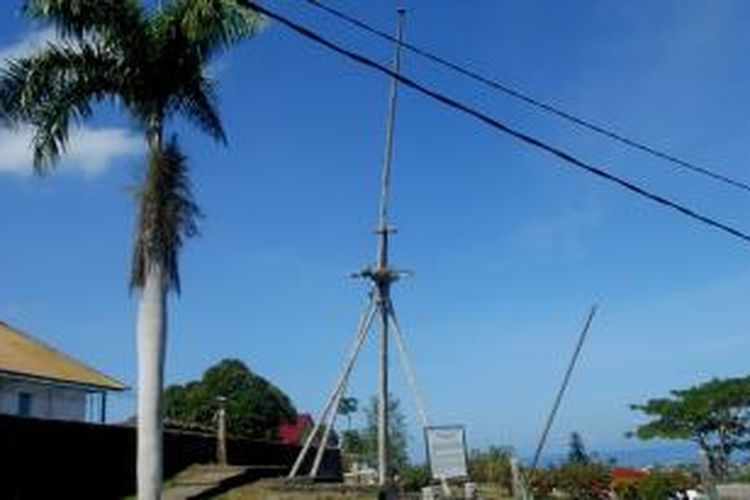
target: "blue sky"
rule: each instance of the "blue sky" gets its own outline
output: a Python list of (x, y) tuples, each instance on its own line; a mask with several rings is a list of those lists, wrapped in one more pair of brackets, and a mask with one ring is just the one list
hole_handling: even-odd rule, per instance
[[(466, 424), (470, 445), (509, 444), (528, 454), (536, 441), (589, 306), (596, 301), (601, 307), (548, 445), (549, 452), (564, 451), (570, 431), (580, 431), (590, 449), (606, 450), (637, 446), (622, 435), (640, 421), (627, 405), (714, 377), (745, 375), (750, 371), (749, 313), (750, 269), (748, 245), (615, 188), (405, 89), (399, 103), (393, 179), (394, 265), (416, 271), (414, 277), (395, 284), (394, 299), (433, 422)], [(218, 60), (211, 69), (220, 81), (221, 108), (230, 142), (223, 148), (182, 123), (172, 124), (191, 160), (196, 195), (205, 213), (201, 237), (189, 242), (182, 258), (183, 296), (171, 301), (167, 381), (186, 382), (223, 357), (237, 357), (288, 392), (300, 410), (317, 412), (336, 377), (366, 295), (366, 286), (346, 277), (374, 259), (376, 204), (388, 81), (271, 23), (260, 35)], [(496, 2), (487, 0), (446, 4), (408, 0), (407, 39), (594, 121), (746, 181), (750, 73), (744, 63), (749, 47), (750, 4), (738, 1), (699, 2), (663, 1)], [(22, 135), (0, 130), (0, 208), (4, 232), (0, 255), (0, 317), (134, 386), (134, 299), (126, 290), (135, 208), (128, 189), (140, 178), (141, 140), (115, 109), (103, 109), (85, 130), (76, 133), (69, 159), (44, 179), (31, 177)], [(746, 230), (750, 197), (579, 130), (406, 54), (404, 73), (483, 109), (517, 127)], [(269, 0), (269, 5), (385, 63), (392, 48), (322, 15), (301, 2)], [(9, 7), (0, 11), (0, 56), (15, 55), (49, 34)], [(364, 400), (375, 392), (374, 342), (370, 342), (354, 374), (351, 393)], [(388, 30), (394, 23), (395, 2), (360, 2), (354, 7), (331, 1)], [(394, 386), (412, 423), (413, 449), (422, 449), (414, 411), (393, 354)], [(114, 398), (113, 419), (133, 412), (133, 394)]]

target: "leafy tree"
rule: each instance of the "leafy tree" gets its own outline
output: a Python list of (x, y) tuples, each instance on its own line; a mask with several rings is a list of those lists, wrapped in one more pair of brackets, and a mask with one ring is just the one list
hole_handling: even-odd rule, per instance
[(187, 164), (175, 138), (164, 140), (165, 124), (171, 119), (181, 116), (218, 141), (227, 142), (215, 101), (214, 83), (204, 72), (212, 57), (255, 32), (262, 18), (238, 0), (162, 0), (158, 10), (145, 9), (138, 0), (23, 0), (23, 10), (31, 19), (55, 26), (60, 37), (33, 55), (9, 60), (0, 73), (0, 124), (31, 126), (33, 133), (32, 146), (35, 170), (40, 173), (48, 171), (66, 150), (70, 126), (90, 119), (98, 102), (117, 102), (144, 134), (148, 152), (143, 183), (138, 191), (139, 210), (132, 263), (131, 287), (140, 292), (137, 318), (138, 380), (138, 495), (142, 499), (156, 499), (160, 495), (162, 478), (162, 402), (163, 370), (166, 347), (167, 292), (180, 290), (178, 256), (185, 239), (196, 234), (199, 210), (191, 195)]
[(694, 441), (706, 455), (711, 473), (717, 477), (722, 477), (726, 474), (731, 454), (735, 451), (749, 448), (750, 444), (748, 423), (750, 422), (750, 376), (740, 378), (716, 379), (682, 390), (671, 391), (671, 397), (652, 399), (641, 405), (631, 405), (632, 409), (640, 411), (654, 419), (638, 427), (635, 431), (627, 434), (645, 440), (657, 438)]
[(585, 464), (590, 462), (590, 458), (586, 452), (582, 437), (578, 432), (572, 432), (569, 445), (568, 462), (570, 463)]
[[(399, 471), (408, 465), (408, 455), (407, 451), (408, 439), (406, 428), (406, 421), (400, 406), (400, 401), (393, 396), (389, 396), (388, 403), (388, 413), (389, 417), (388, 428), (389, 450), (389, 468)], [(377, 467), (378, 433), (378, 409), (379, 403), (377, 395), (370, 398), (369, 405), (364, 409), (366, 417), (366, 426), (363, 430), (362, 436), (364, 456), (367, 463), (373, 467)]]
[(206, 370), (200, 381), (191, 381), (184, 385), (172, 385), (165, 390), (165, 412), (167, 418), (179, 423), (203, 426), (212, 426), (219, 396), (226, 397), (226, 412), (227, 432), (232, 435), (260, 439), (277, 439), (279, 424), (296, 416), (296, 411), (288, 396), (265, 379), (251, 372), (242, 361), (234, 359), (225, 359)]

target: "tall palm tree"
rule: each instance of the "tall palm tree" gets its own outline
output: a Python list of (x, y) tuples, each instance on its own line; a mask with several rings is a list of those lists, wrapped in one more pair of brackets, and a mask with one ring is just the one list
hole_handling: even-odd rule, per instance
[(147, 152), (144, 180), (138, 194), (139, 209), (132, 264), (131, 287), (139, 293), (137, 324), (138, 378), (138, 499), (158, 499), (162, 480), (162, 394), (166, 336), (166, 293), (180, 290), (178, 255), (185, 238), (195, 235), (199, 210), (191, 195), (187, 164), (175, 138), (164, 140), (165, 124), (172, 118), (183, 117), (221, 143), (227, 142), (215, 102), (214, 83), (206, 74), (206, 66), (213, 56), (256, 32), (263, 20), (258, 14), (232, 0), (163, 0), (156, 11), (143, 7), (138, 0), (24, 0), (24, 12), (33, 19), (54, 25), (60, 37), (35, 54), (9, 61), (0, 73), (0, 122), (12, 126), (32, 126), (34, 168), (40, 174), (48, 171), (65, 151), (71, 124), (80, 124), (93, 115), (96, 104), (109, 100), (120, 104), (144, 132)]
[(347, 430), (351, 432), (351, 414), (358, 412), (358, 399), (355, 397), (343, 397), (340, 401), (337, 410), (338, 413), (347, 417)]

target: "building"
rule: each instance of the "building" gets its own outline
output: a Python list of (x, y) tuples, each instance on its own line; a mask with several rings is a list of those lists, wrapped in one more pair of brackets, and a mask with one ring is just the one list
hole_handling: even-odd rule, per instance
[(637, 481), (643, 479), (648, 475), (648, 471), (641, 469), (629, 467), (612, 467), (611, 472), (612, 482), (623, 481)]
[(106, 422), (107, 395), (108, 391), (122, 391), (128, 389), (125, 385), (111, 377), (105, 375), (17, 329), (0, 321), (0, 413), (29, 417), (85, 422), (90, 421)]
[(309, 431), (311, 431), (314, 425), (312, 417), (306, 413), (301, 413), (293, 419), (288, 421), (282, 422), (279, 426), (278, 433), (280, 441), (284, 444), (294, 445), (301, 444)]

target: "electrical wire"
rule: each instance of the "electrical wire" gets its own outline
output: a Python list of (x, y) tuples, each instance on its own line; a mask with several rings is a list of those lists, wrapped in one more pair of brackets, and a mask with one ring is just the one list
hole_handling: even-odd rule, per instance
[[(589, 120), (581, 118), (501, 82), (439, 56), (434, 53), (407, 42), (401, 42), (404, 48), (430, 61), (447, 68), (455, 72), (549, 113), (555, 115), (576, 125), (635, 149), (671, 163), (676, 166), (713, 179), (731, 186), (750, 192), (750, 184), (730, 177), (663, 151), (604, 127), (596, 124)], [(390, 42), (396, 42), (395, 38), (390, 34), (338, 9), (326, 5), (316, 0), (306, 0), (306, 2), (325, 12), (374, 35)]]
[(686, 216), (744, 241), (750, 244), (750, 234), (735, 228), (714, 218), (705, 215), (687, 206), (650, 191), (632, 182), (617, 176), (597, 166), (584, 162), (572, 154), (504, 124), (491, 116), (430, 88), (414, 80), (397, 73), (373, 60), (365, 56), (341, 46), (313, 31), (285, 17), (249, 0), (238, 0), (241, 4), (278, 22), (302, 36), (354, 61), (396, 79), (403, 84), (449, 107), (469, 115), (491, 127), (505, 133), (526, 144), (547, 152), (571, 165), (617, 185), (626, 190), (648, 199), (658, 204), (674, 210)]

